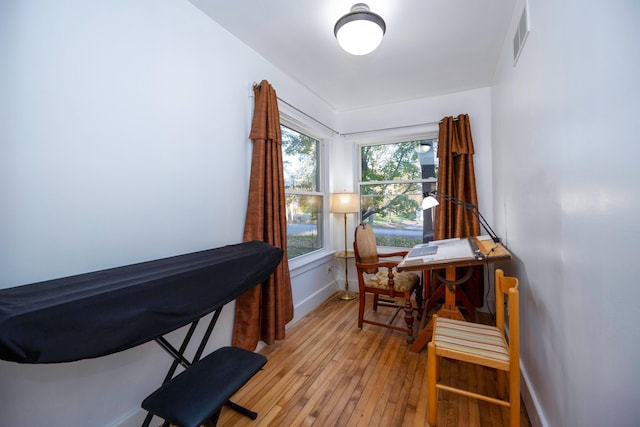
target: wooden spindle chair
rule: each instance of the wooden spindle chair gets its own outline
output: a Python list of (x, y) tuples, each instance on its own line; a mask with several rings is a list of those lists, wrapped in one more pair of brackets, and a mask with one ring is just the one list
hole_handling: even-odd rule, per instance
[[(519, 427), (520, 423), (519, 315), (518, 278), (504, 276), (502, 269), (496, 269), (495, 276), (496, 304), (496, 326), (491, 326), (434, 316), (434, 326), (432, 340), (428, 345), (428, 424), (436, 427), (438, 391), (443, 390), (501, 405), (510, 408), (510, 427)], [(489, 367), (497, 370), (497, 398), (446, 385), (439, 382), (438, 373), (439, 362), (442, 357)], [(508, 337), (505, 328), (505, 296), (508, 296)], [(509, 380), (508, 394), (505, 385), (505, 378), (508, 374)]]

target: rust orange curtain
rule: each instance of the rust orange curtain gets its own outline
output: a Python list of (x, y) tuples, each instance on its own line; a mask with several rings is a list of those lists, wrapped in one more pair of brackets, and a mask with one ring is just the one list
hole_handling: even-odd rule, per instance
[(261, 240), (284, 250), (283, 260), (268, 280), (237, 298), (232, 345), (254, 351), (260, 339), (268, 345), (285, 338), (285, 326), (293, 317), (293, 307), (290, 275), (287, 257), (286, 211), (282, 156), (282, 141), (276, 93), (268, 81), (264, 80), (258, 85), (254, 86), (255, 105), (250, 137), (253, 141), (253, 150), (248, 200), (243, 241)]
[[(438, 149), (439, 168), (438, 172), (437, 191), (477, 206), (477, 197), (475, 176), (473, 160), (474, 149), (468, 114), (461, 114), (455, 120), (452, 116), (443, 118), (439, 126)], [(456, 237), (466, 237), (479, 234), (480, 226), (477, 216), (468, 209), (450, 202), (442, 200), (436, 211), (435, 228), (435, 240)]]
[[(437, 187), (437, 191), (468, 203), (478, 205), (475, 175), (473, 159), (474, 149), (469, 118), (468, 114), (461, 114), (455, 119), (451, 116), (442, 119), (439, 126), (438, 153), (439, 165)], [(477, 216), (469, 209), (441, 199), (435, 213), (435, 240), (458, 237), (476, 236), (480, 234), (480, 225)], [(476, 267), (471, 277), (463, 286), (464, 292), (474, 306), (479, 307), (483, 305), (483, 296), (484, 284), (482, 275), (483, 267)]]

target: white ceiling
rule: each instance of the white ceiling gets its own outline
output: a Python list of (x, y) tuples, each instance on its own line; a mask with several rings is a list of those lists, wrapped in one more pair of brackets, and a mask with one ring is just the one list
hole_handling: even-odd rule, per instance
[(351, 56), (339, 47), (333, 33), (335, 22), (350, 9), (358, 0), (189, 0), (222, 26), (273, 64), (317, 95), (335, 110), (342, 111), (438, 95), (489, 86), (509, 24), (515, 0), (367, 0), (371, 11), (380, 15), (386, 21), (387, 29), (384, 39), (376, 51), (364, 56)]

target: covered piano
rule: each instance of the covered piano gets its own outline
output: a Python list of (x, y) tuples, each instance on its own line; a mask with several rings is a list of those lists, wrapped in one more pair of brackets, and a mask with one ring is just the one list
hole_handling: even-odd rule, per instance
[(97, 357), (121, 351), (158, 338), (167, 333), (193, 322), (230, 302), (249, 289), (267, 279), (280, 263), (284, 251), (263, 242), (253, 241), (187, 254), (0, 290), (0, 359), (22, 363), (45, 363), (66, 362)]

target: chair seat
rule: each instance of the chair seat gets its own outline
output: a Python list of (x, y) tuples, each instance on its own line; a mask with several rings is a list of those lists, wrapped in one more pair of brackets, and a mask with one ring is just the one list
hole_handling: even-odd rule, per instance
[[(394, 290), (400, 292), (409, 292), (416, 286), (420, 285), (420, 278), (417, 273), (407, 272), (400, 272), (394, 271)], [(389, 289), (388, 272), (386, 271), (379, 271), (379, 272), (367, 279), (365, 285), (368, 287), (380, 289)]]
[(438, 348), (461, 352), (505, 362), (509, 362), (509, 350), (502, 333), (497, 327), (450, 319), (438, 317), (434, 329), (433, 341)]

